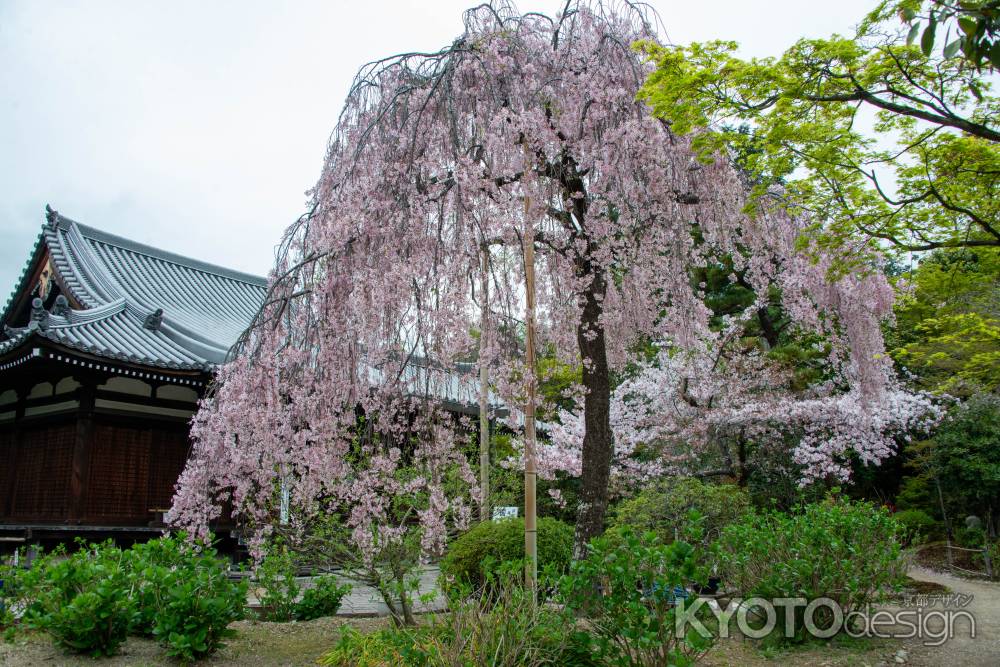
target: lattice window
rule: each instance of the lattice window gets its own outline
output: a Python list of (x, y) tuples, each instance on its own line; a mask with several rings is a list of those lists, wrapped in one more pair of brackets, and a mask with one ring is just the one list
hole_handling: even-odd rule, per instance
[(148, 480), (152, 450), (152, 430), (145, 428), (137, 428), (105, 424), (95, 424), (91, 452), (89, 485), (86, 504), (86, 517), (89, 522), (106, 521), (123, 521), (131, 523), (145, 523), (149, 521)]
[(63, 520), (68, 516), (69, 487), (76, 430), (75, 422), (62, 425), (27, 428), (22, 435), (17, 462), (17, 477), (11, 514), (13, 519), (45, 521)]
[(175, 485), (184, 467), (189, 447), (187, 431), (156, 431), (153, 438), (154, 454), (150, 470), (149, 489), (150, 509), (159, 508), (169, 508), (172, 501)]

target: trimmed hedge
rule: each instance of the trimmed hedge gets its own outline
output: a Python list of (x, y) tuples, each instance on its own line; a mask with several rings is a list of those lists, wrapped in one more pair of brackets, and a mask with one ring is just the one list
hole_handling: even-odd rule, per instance
[[(442, 576), (479, 588), (484, 583), (486, 565), (491, 561), (495, 564), (510, 561), (522, 560), (524, 556), (524, 518), (516, 518), (493, 522), (484, 522), (477, 525), (451, 543), (447, 553), (441, 564)], [(566, 572), (571, 561), (574, 531), (572, 526), (553, 518), (541, 517), (537, 524), (537, 547), (539, 572), (548, 567), (555, 568), (557, 572)]]

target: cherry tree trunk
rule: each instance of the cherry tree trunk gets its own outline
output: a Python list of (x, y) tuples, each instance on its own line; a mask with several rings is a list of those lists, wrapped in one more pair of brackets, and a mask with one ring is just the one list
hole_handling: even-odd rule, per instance
[(578, 344), (583, 361), (583, 384), (586, 389), (584, 412), (585, 425), (582, 452), (582, 466), (581, 485), (574, 544), (574, 560), (586, 557), (588, 541), (603, 532), (608, 499), (608, 491), (613, 445), (610, 423), (610, 406), (611, 390), (605, 331), (600, 319), (603, 299), (606, 293), (606, 282), (603, 274), (596, 274), (591, 285), (582, 296), (584, 305), (577, 333)]

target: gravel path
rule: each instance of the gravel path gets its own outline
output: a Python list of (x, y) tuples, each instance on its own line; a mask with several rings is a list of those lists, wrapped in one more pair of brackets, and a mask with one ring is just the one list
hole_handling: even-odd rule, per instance
[[(976, 620), (976, 636), (972, 639), (964, 619), (957, 625), (954, 637), (938, 647), (930, 647), (917, 640), (909, 640), (907, 664), (931, 667), (946, 665), (959, 665), (963, 667), (1000, 666), (1000, 583), (966, 579), (920, 567), (912, 567), (909, 573), (913, 579), (940, 584), (947, 587), (951, 592), (973, 596), (972, 601), (964, 609), (969, 611)], [(943, 609), (940, 604), (929, 609)]]

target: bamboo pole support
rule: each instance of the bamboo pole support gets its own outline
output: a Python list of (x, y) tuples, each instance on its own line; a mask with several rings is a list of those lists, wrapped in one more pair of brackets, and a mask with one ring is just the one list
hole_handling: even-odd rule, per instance
[(532, 592), (533, 599), (537, 602), (537, 544), (536, 499), (537, 468), (536, 459), (535, 407), (536, 389), (535, 330), (535, 289), (534, 230), (530, 217), (531, 201), (526, 191), (524, 205), (524, 220), (523, 249), (525, 269), (526, 299), (526, 328), (525, 357), (527, 398), (524, 412), (525, 418), (525, 444), (524, 448), (525, 468), (525, 491), (525, 584)]
[(482, 262), (481, 301), (480, 362), (479, 377), (480, 383), (479, 404), (480, 446), (480, 495), (481, 501), (480, 520), (484, 522), (491, 519), (490, 494), (490, 427), (488, 409), (489, 374), (487, 366), (484, 362), (487, 345), (488, 317), (489, 261), (489, 246), (484, 243)]

